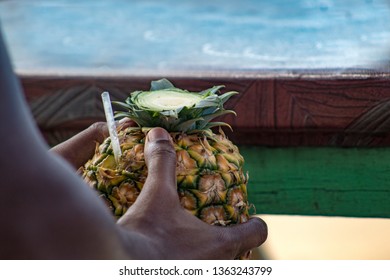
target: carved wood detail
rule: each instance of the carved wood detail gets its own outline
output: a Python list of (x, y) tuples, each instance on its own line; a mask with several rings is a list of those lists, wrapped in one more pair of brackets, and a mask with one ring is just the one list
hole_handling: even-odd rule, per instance
[[(289, 78), (271, 77), (249, 78), (220, 77), (214, 78), (169, 78), (177, 87), (197, 91), (219, 84), (225, 85), (224, 91), (236, 90), (240, 93), (227, 102), (226, 107), (231, 108), (237, 112), (237, 117), (230, 115), (221, 118), (233, 126), (234, 132), (225, 131), (236, 144), (275, 146), (390, 146), (390, 85), (387, 75), (373, 78), (323, 77), (307, 78), (297, 77)], [(20, 77), (33, 114), (41, 130), (51, 145), (64, 140), (94, 122), (104, 120), (104, 115), (100, 95), (105, 90), (109, 91), (113, 100), (124, 100), (133, 90), (147, 90), (155, 77), (131, 77), (127, 78), (93, 77), (78, 78), (74, 77), (53, 78), (47, 77)]]

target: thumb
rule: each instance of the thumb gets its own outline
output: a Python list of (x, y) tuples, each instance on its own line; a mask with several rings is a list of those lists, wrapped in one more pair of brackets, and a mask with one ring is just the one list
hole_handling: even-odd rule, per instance
[(159, 198), (165, 197), (170, 194), (174, 194), (175, 199), (178, 199), (176, 177), (176, 153), (172, 144), (171, 137), (167, 131), (161, 128), (154, 128), (148, 132), (145, 143), (144, 152), (145, 160), (148, 170), (148, 176), (142, 191), (140, 195), (145, 195), (150, 198), (151, 196)]

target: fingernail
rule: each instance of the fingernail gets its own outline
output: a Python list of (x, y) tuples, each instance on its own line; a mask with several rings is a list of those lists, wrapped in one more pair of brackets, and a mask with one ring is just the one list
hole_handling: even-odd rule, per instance
[(132, 119), (129, 119), (131, 118), (125, 117), (119, 120), (119, 124), (125, 123), (126, 122)]
[(147, 136), (149, 141), (167, 140), (171, 139), (170, 138), (170, 136), (167, 131), (161, 128), (152, 128), (154, 129), (150, 130)]

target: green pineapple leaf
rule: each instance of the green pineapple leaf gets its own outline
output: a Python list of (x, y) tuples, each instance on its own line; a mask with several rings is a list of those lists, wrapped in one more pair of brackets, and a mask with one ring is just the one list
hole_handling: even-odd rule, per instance
[(166, 89), (170, 89), (175, 88), (173, 84), (168, 80), (164, 78), (159, 80), (153, 81), (151, 82), (151, 86), (150, 91), (162, 90)]

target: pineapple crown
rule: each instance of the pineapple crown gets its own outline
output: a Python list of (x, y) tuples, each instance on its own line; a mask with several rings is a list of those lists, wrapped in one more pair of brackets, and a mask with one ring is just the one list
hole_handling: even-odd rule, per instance
[(191, 92), (177, 88), (167, 79), (160, 79), (162, 80), (152, 81), (150, 91), (138, 91), (132, 92), (125, 102), (111, 102), (125, 109), (125, 111), (117, 111), (115, 115), (116, 119), (127, 117), (133, 120), (142, 128), (161, 127), (170, 132), (182, 132), (186, 133), (209, 130), (213, 127), (220, 126), (227, 126), (231, 128), (227, 123), (221, 122), (210, 122), (216, 117), (230, 113), (236, 114), (231, 110), (224, 110), (223, 105), (229, 98), (238, 92), (232, 91), (219, 95), (219, 90), (225, 86), (220, 85), (198, 92)]

